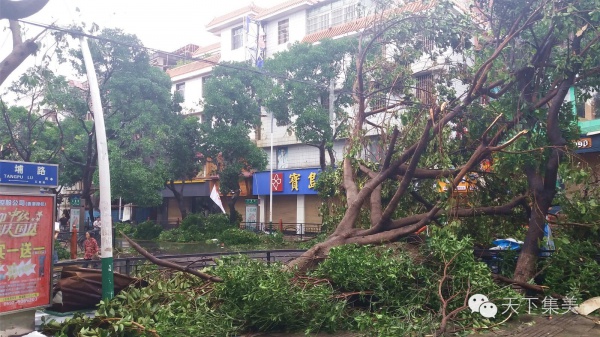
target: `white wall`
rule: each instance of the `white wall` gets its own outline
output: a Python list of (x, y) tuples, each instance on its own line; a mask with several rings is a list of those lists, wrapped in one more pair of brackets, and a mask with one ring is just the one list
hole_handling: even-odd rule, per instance
[(208, 76), (210, 73), (208, 67), (201, 72), (197, 72), (195, 76), (190, 76), (190, 74), (179, 76), (173, 77), (172, 80), (173, 84), (172, 89), (173, 94), (175, 91), (176, 85), (180, 83), (185, 83), (185, 88), (184, 101), (182, 104), (183, 112), (187, 114), (192, 113), (197, 113), (202, 111), (202, 107), (200, 103), (203, 97), (202, 86), (202, 80), (204, 76)]
[[(303, 10), (293, 13), (288, 16), (271, 20), (267, 23), (265, 32), (266, 36), (266, 57), (272, 57), (275, 53), (287, 50), (288, 44), (292, 44), (301, 40), (306, 34), (306, 10)], [(278, 44), (278, 22), (286, 19), (289, 19), (289, 41), (282, 44)]]
[[(295, 144), (291, 144), (286, 146), (288, 150), (288, 162), (287, 169), (300, 168), (312, 168), (320, 166), (319, 159), (319, 150), (315, 147), (297, 143)], [(345, 141), (343, 140), (339, 140), (334, 143), (334, 153), (336, 158), (336, 162), (340, 163), (343, 158), (343, 152)], [(264, 147), (263, 149), (267, 155), (268, 163), (266, 169), (270, 169), (270, 147)], [(277, 169), (276, 147), (274, 153), (274, 161), (273, 165), (274, 169)], [(326, 153), (326, 161), (329, 165), (329, 157)]]
[(239, 22), (231, 26), (225, 28), (220, 32), (221, 42), (221, 61), (243, 61), (245, 57), (245, 47), (243, 46), (232, 51), (232, 42), (231, 38), (232, 34), (232, 29), (236, 28), (242, 25), (241, 18)]

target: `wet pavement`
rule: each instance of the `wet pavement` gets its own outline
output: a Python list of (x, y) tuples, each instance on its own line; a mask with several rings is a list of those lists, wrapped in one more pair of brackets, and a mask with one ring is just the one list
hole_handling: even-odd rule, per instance
[[(600, 316), (582, 316), (574, 314), (566, 314), (552, 317), (544, 316), (523, 315), (519, 319), (501, 326), (486, 330), (481, 330), (476, 333), (470, 334), (469, 337), (495, 337), (499, 336), (526, 337), (600, 337)], [(322, 333), (309, 335), (308, 336), (301, 332), (297, 333), (274, 333), (252, 334), (245, 335), (242, 337), (303, 337), (307, 336), (318, 337), (357, 337), (364, 336), (364, 334), (355, 332), (340, 332), (333, 334)]]
[[(497, 337), (495, 336), (527, 337), (600, 337), (600, 316), (583, 316), (570, 313), (551, 317), (545, 316), (523, 315), (516, 320), (492, 329), (484, 330), (468, 335), (471, 337)], [(356, 337), (363, 336), (363, 333), (353, 332), (340, 332), (333, 334), (323, 333), (306, 335), (302, 332), (296, 333), (263, 333), (247, 334), (240, 337), (301, 337), (309, 336), (318, 337)], [(36, 329), (39, 329), (43, 316), (47, 319), (55, 319), (61, 323), (65, 318), (72, 317), (72, 313), (68, 313), (63, 315), (58, 315), (40, 310), (36, 312)], [(84, 312), (89, 316), (94, 316), (94, 310)], [(25, 335), (28, 336), (44, 336), (38, 333), (34, 335)]]

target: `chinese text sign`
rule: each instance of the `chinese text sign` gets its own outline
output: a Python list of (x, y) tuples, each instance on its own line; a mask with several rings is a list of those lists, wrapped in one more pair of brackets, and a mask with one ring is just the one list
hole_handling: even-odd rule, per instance
[(52, 255), (52, 237), (54, 200), (52, 196), (0, 195), (0, 313), (48, 305), (50, 301), (50, 282), (52, 275), (51, 265)]

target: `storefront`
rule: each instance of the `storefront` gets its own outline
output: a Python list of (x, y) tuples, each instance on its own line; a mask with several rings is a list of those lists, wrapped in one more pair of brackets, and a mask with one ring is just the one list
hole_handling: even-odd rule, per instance
[[(194, 179), (184, 183), (177, 181), (174, 185), (176, 189), (183, 197), (184, 203), (189, 212), (194, 213), (197, 204), (199, 199), (207, 199), (210, 195), (210, 190), (209, 181), (202, 179)], [(182, 218), (178, 203), (174, 196), (173, 192), (170, 189), (166, 188), (161, 191), (163, 199), (163, 218), (160, 220), (169, 224), (178, 224)]]
[(284, 230), (295, 229), (298, 234), (302, 234), (306, 231), (320, 231), (321, 218), (318, 211), (321, 201), (315, 189), (319, 168), (310, 168), (306, 169), (273, 170), (273, 179), (269, 179), (270, 171), (254, 173), (253, 180), (253, 194), (258, 196), (259, 202), (258, 212), (260, 229), (268, 229), (270, 217), (269, 212), (271, 208), (269, 202), (272, 192), (272, 216), (274, 229), (283, 228)]

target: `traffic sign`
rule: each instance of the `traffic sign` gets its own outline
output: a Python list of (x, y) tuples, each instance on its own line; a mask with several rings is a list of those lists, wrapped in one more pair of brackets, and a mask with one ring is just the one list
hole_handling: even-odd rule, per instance
[(0, 160), (0, 184), (5, 185), (24, 185), (31, 186), (54, 187), (58, 187), (58, 165), (54, 164), (35, 163), (25, 162), (4, 161)]

